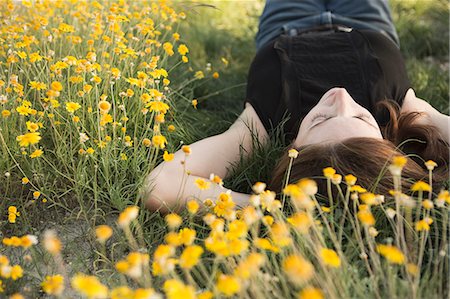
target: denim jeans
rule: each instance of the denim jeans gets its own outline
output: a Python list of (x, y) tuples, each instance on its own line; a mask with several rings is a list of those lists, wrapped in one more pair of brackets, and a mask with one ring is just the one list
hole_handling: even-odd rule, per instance
[(388, 4), (388, 0), (267, 0), (263, 13), (260, 17), (259, 28), (256, 38), (256, 46), (258, 50), (267, 43), (273, 40), (281, 34), (296, 35), (297, 31), (318, 26), (336, 24), (343, 25), (357, 29), (365, 29), (377, 31), (386, 35), (399, 47), (399, 41), (397, 33), (393, 24)]

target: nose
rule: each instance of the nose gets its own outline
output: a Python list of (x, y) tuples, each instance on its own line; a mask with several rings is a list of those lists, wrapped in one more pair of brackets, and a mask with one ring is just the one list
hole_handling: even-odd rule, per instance
[(334, 105), (335, 105), (336, 113), (341, 116), (346, 116), (353, 115), (354, 111), (354, 103), (355, 103), (353, 99), (350, 95), (345, 88), (340, 88), (334, 93), (335, 98)]

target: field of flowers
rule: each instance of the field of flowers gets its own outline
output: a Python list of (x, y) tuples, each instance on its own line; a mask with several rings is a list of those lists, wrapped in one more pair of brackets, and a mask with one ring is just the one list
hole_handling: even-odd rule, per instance
[[(265, 189), (275, 158), (284, 153), (294, 160), (298, 154), (275, 141), (267, 148), (259, 148), (252, 157), (235, 166), (235, 174), (223, 180), (216, 176), (195, 182), (201, 191), (215, 184), (225, 187), (220, 196), (200, 203), (194, 196), (183, 213), (163, 215), (145, 210), (145, 176), (161, 161), (170, 162), (174, 152), (183, 147), (189, 160), (189, 143), (226, 129), (242, 108), (247, 68), (254, 53), (253, 38), (263, 3), (259, 1), (156, 1), (6, 0), (0, 2), (0, 208), (0, 298), (200, 298), (424, 298), (442, 298), (449, 295), (449, 228), (450, 193), (445, 190), (432, 190), (433, 171), (438, 165), (432, 161), (424, 161), (430, 176), (413, 184), (411, 190), (401, 190), (402, 170), (407, 158), (399, 156), (389, 161), (388, 172), (394, 177), (390, 194), (374, 194), (364, 188), (352, 174), (338, 173), (330, 167), (322, 170), (329, 192), (319, 196), (315, 180), (306, 179), (285, 187), (281, 195)], [(440, 111), (448, 113), (448, 3), (444, 1), (396, 1), (391, 2), (410, 76), (418, 96), (431, 101)], [(238, 208), (226, 188), (253, 194), (248, 207)]]

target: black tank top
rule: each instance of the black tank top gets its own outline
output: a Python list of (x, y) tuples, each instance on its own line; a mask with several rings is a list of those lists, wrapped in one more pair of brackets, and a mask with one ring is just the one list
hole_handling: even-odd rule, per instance
[(250, 103), (254, 108), (267, 131), (271, 132), (274, 128), (287, 119), (283, 127), (287, 142), (291, 141), (296, 138), (301, 121), (306, 115), (317, 103), (325, 92), (334, 87), (344, 87), (356, 102), (372, 113), (380, 126), (386, 125), (389, 119), (388, 111), (376, 111), (375, 103), (385, 99), (392, 99), (401, 106), (410, 84), (403, 59), (399, 50), (393, 42), (383, 35), (374, 31), (358, 30), (354, 29), (350, 32), (335, 32), (324, 35), (308, 34), (291, 37), (284, 35), (262, 48), (256, 55), (250, 67), (248, 78), (246, 102)]

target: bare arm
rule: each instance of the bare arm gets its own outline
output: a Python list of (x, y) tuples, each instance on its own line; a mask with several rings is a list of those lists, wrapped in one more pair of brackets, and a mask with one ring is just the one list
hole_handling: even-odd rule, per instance
[(429, 124), (435, 126), (438, 130), (442, 139), (448, 143), (450, 142), (450, 116), (443, 114), (438, 111), (428, 103), (421, 99), (416, 97), (413, 89), (409, 89), (405, 97), (401, 110), (402, 113), (415, 112), (425, 112), (417, 120), (419, 124), (423, 124), (425, 125)]
[[(241, 150), (248, 154), (252, 153), (252, 132), (258, 136), (259, 141), (263, 144), (267, 141), (268, 135), (253, 107), (247, 103), (246, 108), (239, 117), (228, 130), (220, 134), (203, 139), (190, 145), (192, 153), (188, 156), (181, 150), (176, 152), (173, 160), (169, 162), (164, 162), (157, 166), (149, 175), (146, 180), (146, 204), (149, 209), (165, 212), (169, 210), (183, 208), (187, 198), (195, 197), (202, 201), (208, 198), (215, 198), (222, 192), (227, 191), (214, 183), (209, 189), (201, 191), (195, 186), (195, 180), (199, 178), (208, 179), (210, 174), (213, 173), (223, 178), (227, 176), (230, 163), (239, 162)], [(249, 195), (235, 192), (231, 192), (233, 199), (238, 205), (244, 206), (247, 204)]]

